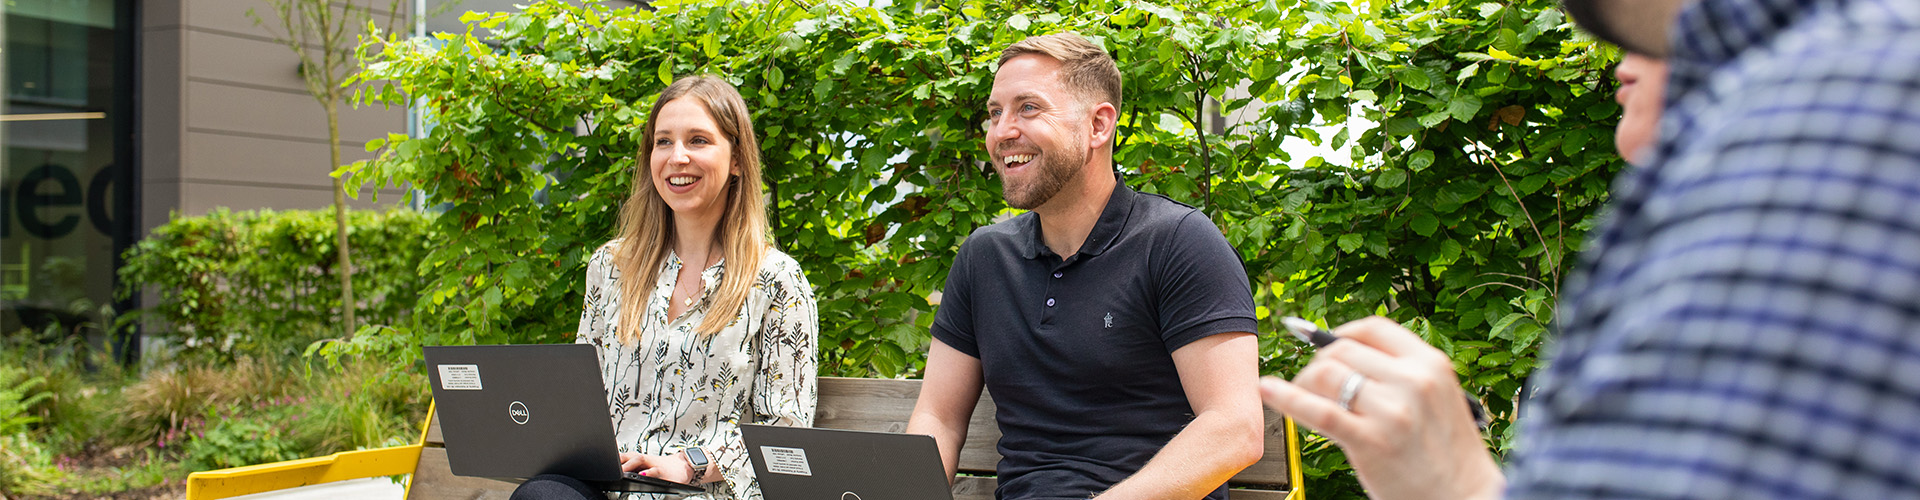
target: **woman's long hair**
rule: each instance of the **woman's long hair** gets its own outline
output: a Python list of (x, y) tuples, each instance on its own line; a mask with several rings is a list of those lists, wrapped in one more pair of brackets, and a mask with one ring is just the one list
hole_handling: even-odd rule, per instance
[[(770, 245), (761, 177), (760, 150), (745, 102), (733, 86), (712, 76), (693, 76), (677, 80), (663, 91), (647, 116), (632, 191), (621, 210), (618, 236), (624, 240), (613, 259), (623, 278), (620, 291), (623, 303), (618, 317), (618, 336), (622, 341), (638, 344), (642, 338), (645, 310), (675, 237), (672, 211), (655, 188), (650, 167), (654, 133), (660, 111), (665, 104), (685, 96), (694, 99), (702, 105), (732, 146), (732, 163), (740, 169), (740, 175), (728, 179), (722, 216), (714, 237), (720, 247), (726, 271), (703, 321), (695, 329), (700, 336), (711, 336), (733, 322), (752, 288), (764, 250)], [(690, 262), (683, 265), (700, 266), (704, 263)]]

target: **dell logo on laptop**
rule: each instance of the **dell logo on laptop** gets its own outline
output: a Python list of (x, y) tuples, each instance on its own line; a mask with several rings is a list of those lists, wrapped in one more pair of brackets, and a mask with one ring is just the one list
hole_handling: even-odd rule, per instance
[(509, 406), (509, 416), (515, 423), (523, 425), (527, 423), (529, 419), (529, 412), (526, 406), (519, 401), (513, 401)]
[(850, 492), (844, 492), (840, 500), (862, 500), (860, 496), (855, 493), (848, 491)]

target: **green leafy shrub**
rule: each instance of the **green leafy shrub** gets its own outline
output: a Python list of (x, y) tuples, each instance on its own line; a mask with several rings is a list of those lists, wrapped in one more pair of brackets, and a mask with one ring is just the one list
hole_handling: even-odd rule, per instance
[[(233, 212), (221, 207), (203, 216), (174, 217), (131, 248), (120, 271), (124, 295), (148, 288), (160, 290), (159, 302), (143, 311), (165, 324), (154, 336), (176, 339), (186, 351), (228, 361), (244, 355), (288, 357), (302, 353), (309, 344), (336, 332), (340, 301), (331, 210)], [(424, 282), (416, 267), (431, 238), (427, 215), (409, 209), (380, 212), (351, 210), (349, 242), (354, 246), (357, 313), (364, 321), (382, 324), (402, 321), (409, 313)]]
[(298, 457), (294, 445), (284, 431), (272, 423), (254, 419), (229, 417), (225, 418), (218, 414), (209, 414), (208, 420), (215, 423), (188, 441), (185, 447), (186, 458), (184, 462), (189, 470), (206, 470), (274, 462)]

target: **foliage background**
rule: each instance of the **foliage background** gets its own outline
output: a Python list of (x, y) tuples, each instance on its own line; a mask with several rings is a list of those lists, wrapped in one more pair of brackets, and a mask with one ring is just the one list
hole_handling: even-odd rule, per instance
[[(156, 303), (126, 318), (157, 320), (147, 334), (177, 342), (185, 352), (230, 361), (242, 356), (286, 357), (297, 354), (310, 343), (340, 333), (341, 283), (335, 272), (338, 266), (334, 213), (329, 210), (257, 211), (234, 212), (219, 207), (206, 215), (172, 218), (129, 249), (120, 272), (124, 295), (146, 290), (161, 290)], [(404, 322), (426, 281), (415, 272), (415, 265), (436, 238), (430, 215), (410, 210), (346, 212), (350, 245), (369, 252), (355, 258), (358, 318), (383, 324)]]
[[(429, 399), (424, 375), (416, 367), (360, 359), (340, 360), (329, 369), (304, 354), (316, 340), (338, 335), (339, 281), (333, 278), (336, 234), (331, 210), (231, 212), (223, 209), (197, 217), (175, 217), (129, 251), (121, 277), (127, 294), (158, 288), (160, 301), (155, 306), (120, 317), (117, 327), (140, 320), (149, 339), (165, 340), (130, 363), (111, 352), (123, 330), (85, 320), (79, 324), (55, 322), (42, 330), (0, 331), (0, 498), (177, 497), (188, 472), (329, 454), (353, 449), (403, 444), (417, 438)], [(425, 281), (413, 269), (432, 237), (431, 215), (415, 211), (351, 212), (349, 234), (353, 244), (376, 251), (359, 259), (362, 316), (388, 322), (405, 322)], [(87, 330), (107, 331), (109, 335), (82, 335)]]
[[(423, 139), (397, 135), (368, 144), (380, 157), (335, 171), (358, 185), (412, 186), (440, 208), (416, 271), (431, 279), (408, 314), (323, 349), (328, 355), (369, 354), (409, 364), (422, 344), (567, 341), (576, 324), (586, 258), (613, 234), (616, 209), (633, 180), (636, 135), (655, 93), (676, 76), (711, 72), (732, 81), (751, 104), (763, 144), (775, 239), (806, 270), (820, 300), (822, 375), (916, 376), (923, 365), (932, 303), (958, 245), (974, 229), (1010, 212), (983, 157), (983, 105), (999, 49), (1029, 35), (1075, 30), (1104, 44), (1120, 63), (1126, 90), (1115, 160), (1130, 185), (1205, 209), (1244, 258), (1263, 323), (1263, 372), (1289, 375), (1308, 359), (1302, 345), (1282, 337), (1276, 315), (1298, 315), (1332, 324), (1376, 313), (1404, 322), (1453, 357), (1464, 384), (1497, 414), (1488, 445), (1500, 453), (1509, 448), (1513, 399), (1546, 337), (1557, 282), (1622, 164), (1608, 146), (1616, 114), (1608, 70), (1618, 53), (1577, 33), (1549, 0), (1360, 0), (990, 2), (953, 0), (867, 7), (840, 3), (659, 1), (655, 11), (573, 6), (546, 0), (513, 14), (469, 14), (469, 33), (422, 41), (371, 38), (361, 47), (363, 103), (420, 107), (434, 125)], [(1323, 438), (1309, 436), (1306, 464), (1314, 497), (1354, 497), (1360, 493), (1342, 456)], [(1297, 157), (1281, 145), (1291, 139), (1334, 153)], [(1235, 118), (1218, 124), (1209, 111)]]

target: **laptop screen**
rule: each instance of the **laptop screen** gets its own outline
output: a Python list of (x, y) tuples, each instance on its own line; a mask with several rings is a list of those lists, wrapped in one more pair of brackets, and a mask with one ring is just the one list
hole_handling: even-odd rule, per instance
[(499, 478), (526, 478), (545, 473), (564, 474), (585, 481), (612, 481), (620, 479), (618, 454), (594, 347), (580, 344), (547, 345), (432, 346), (424, 349), (430, 381), (452, 472), (457, 475)]
[(922, 435), (746, 424), (741, 430), (763, 494), (767, 500), (814, 500), (951, 499), (951, 490), (933, 437)]

